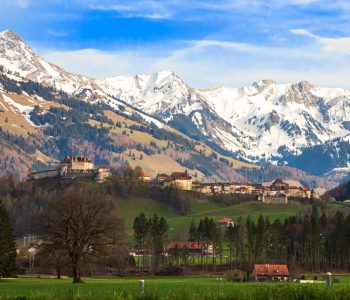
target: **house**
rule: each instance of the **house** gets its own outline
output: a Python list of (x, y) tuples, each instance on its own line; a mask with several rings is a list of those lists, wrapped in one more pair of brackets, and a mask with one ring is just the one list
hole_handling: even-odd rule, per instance
[(254, 280), (259, 281), (271, 280), (282, 281), (287, 281), (289, 277), (289, 271), (287, 265), (283, 264), (279, 265), (280, 264), (254, 264), (254, 268), (252, 273), (251, 276)]
[(169, 175), (162, 173), (164, 174), (160, 174), (158, 173), (156, 177), (156, 181), (161, 182), (163, 182), (169, 179)]
[(289, 184), (283, 181), (282, 179), (278, 178), (270, 185), (270, 189), (272, 190), (276, 190), (279, 191), (284, 190), (284, 191), (288, 190)]
[(234, 226), (234, 223), (232, 219), (230, 218), (224, 218), (220, 220), (218, 220), (218, 222), (220, 226), (225, 228), (230, 226), (230, 225)]
[(202, 183), (197, 181), (193, 181), (192, 184), (192, 191), (199, 193), (205, 194), (207, 195), (211, 195), (212, 193), (212, 184), (210, 183)]
[(103, 164), (97, 170), (96, 181), (101, 182), (105, 181), (106, 179), (112, 175), (111, 172), (111, 171), (107, 166)]
[(168, 255), (173, 256), (182, 255), (186, 254), (187, 255), (212, 255), (213, 253), (213, 245), (205, 242), (201, 242), (179, 241), (170, 241), (167, 247), (167, 251)]
[(192, 189), (192, 177), (189, 175), (188, 174), (187, 170), (184, 172), (173, 172), (168, 179), (164, 182), (166, 186), (172, 186), (177, 188), (178, 189), (191, 191)]
[(151, 179), (150, 175), (146, 172), (141, 169), (139, 176), (139, 180), (146, 182), (149, 182)]

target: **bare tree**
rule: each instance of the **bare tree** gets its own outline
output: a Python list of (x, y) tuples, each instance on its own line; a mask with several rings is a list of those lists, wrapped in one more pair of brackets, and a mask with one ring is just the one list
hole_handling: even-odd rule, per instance
[(107, 197), (103, 199), (98, 198), (92, 187), (88, 189), (84, 188), (73, 188), (64, 193), (62, 197), (52, 203), (49, 207), (48, 211), (40, 217), (40, 226), (43, 236), (43, 241), (42, 245), (48, 252), (55, 253), (59, 248), (68, 256), (71, 265), (73, 278), (73, 283), (78, 283), (82, 282), (80, 269), (81, 270), (82, 264), (97, 257), (103, 257), (107, 255), (109, 246), (116, 244), (120, 240), (122, 229), (122, 225), (115, 215), (115, 209), (112, 199)]

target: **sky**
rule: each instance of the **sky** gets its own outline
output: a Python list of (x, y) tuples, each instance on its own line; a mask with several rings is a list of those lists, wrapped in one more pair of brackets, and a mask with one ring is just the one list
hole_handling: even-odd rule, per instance
[(272, 79), (279, 83), (296, 82), (307, 80), (317, 85), (350, 89), (350, 0), (344, 0), (162, 0), (0, 0), (0, 31), (10, 29), (20, 35), (38, 54), (72, 72), (93, 77), (102, 77), (156, 72), (163, 70), (172, 70), (193, 87), (204, 88), (223, 86), (237, 87), (250, 84), (263, 79)]

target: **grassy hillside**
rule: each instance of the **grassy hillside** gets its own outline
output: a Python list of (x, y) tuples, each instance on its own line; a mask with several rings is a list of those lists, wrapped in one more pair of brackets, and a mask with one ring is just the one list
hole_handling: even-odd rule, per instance
[[(141, 198), (133, 199), (121, 199), (116, 200), (117, 211), (124, 221), (129, 241), (132, 237), (133, 232), (132, 228), (134, 218), (142, 212), (149, 216), (155, 213), (161, 216), (165, 217), (170, 227), (169, 234), (169, 238), (181, 240), (187, 238), (188, 229), (192, 218), (197, 222), (207, 216), (216, 220), (226, 217), (236, 220), (240, 216), (245, 219), (249, 215), (253, 220), (257, 220), (260, 214), (271, 219), (269, 221), (273, 221), (277, 218), (283, 220), (287, 217), (291, 216), (300, 215), (311, 212), (311, 205), (303, 204), (294, 202), (290, 202), (286, 205), (280, 204), (266, 204), (259, 202), (247, 202), (224, 207), (216, 203), (194, 199), (190, 199), (191, 207), (191, 212), (184, 216), (178, 214), (176, 210), (163, 203), (156, 202), (150, 199)], [(350, 212), (350, 207), (335, 207), (331, 206), (327, 209), (333, 213), (338, 210), (346, 212)]]

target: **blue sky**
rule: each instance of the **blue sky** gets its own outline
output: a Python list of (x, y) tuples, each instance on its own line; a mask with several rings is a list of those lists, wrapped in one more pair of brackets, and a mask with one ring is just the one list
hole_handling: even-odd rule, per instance
[(166, 69), (173, 70), (194, 87), (229, 86), (239, 86), (249, 84), (254, 81), (270, 78), (278, 82), (291, 82), (307, 80), (319, 85), (350, 88), (350, 1), (340, 0), (224, 0), (220, 1), (192, 0), (149, 1), (111, 0), (0, 0), (0, 8), (3, 13), (0, 19), (0, 30), (11, 29), (23, 37), (40, 55), (70, 71), (90, 76), (101, 77), (125, 74), (148, 73)]

